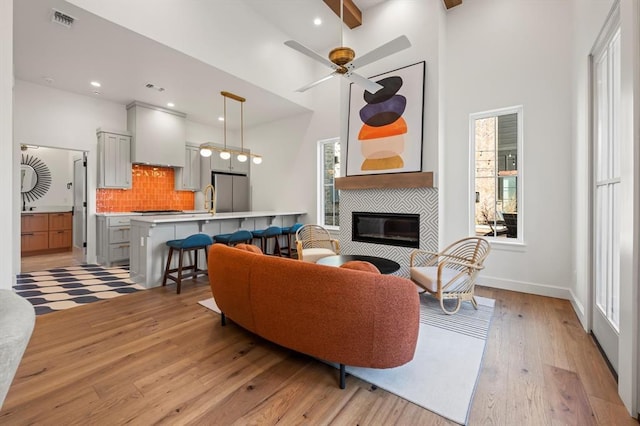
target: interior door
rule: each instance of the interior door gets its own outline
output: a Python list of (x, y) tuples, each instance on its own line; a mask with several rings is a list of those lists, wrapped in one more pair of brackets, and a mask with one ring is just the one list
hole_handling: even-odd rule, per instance
[(592, 241), (593, 253), (592, 290), (592, 332), (616, 373), (618, 369), (619, 334), (620, 254), (619, 248), (620, 220), (620, 134), (619, 130), (620, 82), (620, 28), (618, 19), (618, 24), (608, 25), (608, 31), (603, 32), (604, 36), (596, 45), (592, 55), (592, 86), (593, 90), (592, 107), (593, 126), (592, 149), (593, 166), (592, 211), (593, 222)]
[(82, 158), (74, 159), (73, 176), (73, 247), (73, 251), (75, 260), (82, 263), (86, 262), (86, 245), (87, 223), (86, 202), (87, 198), (86, 189), (86, 153), (82, 153)]

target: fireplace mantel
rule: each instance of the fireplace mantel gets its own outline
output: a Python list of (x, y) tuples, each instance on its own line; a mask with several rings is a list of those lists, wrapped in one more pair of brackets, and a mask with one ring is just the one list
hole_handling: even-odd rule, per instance
[(412, 172), (410, 173), (382, 174), (370, 175), (361, 175), (336, 178), (335, 183), (336, 189), (343, 190), (368, 189), (387, 189), (410, 188), (433, 188), (433, 172)]

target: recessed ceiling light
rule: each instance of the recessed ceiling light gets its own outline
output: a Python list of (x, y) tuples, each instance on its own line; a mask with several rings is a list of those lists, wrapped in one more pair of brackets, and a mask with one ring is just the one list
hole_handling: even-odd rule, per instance
[(174, 103), (170, 102), (168, 102), (167, 105), (169, 107), (174, 107), (175, 105)]
[(91, 81), (90, 84), (94, 87), (101, 87), (101, 83), (100, 83), (96, 81)]
[(44, 76), (43, 78), (45, 82), (49, 83), (50, 84), (51, 84), (55, 81), (54, 80), (53, 78), (48, 76)]
[(96, 95), (100, 95), (102, 94), (99, 90), (95, 90), (92, 92)]
[(224, 121), (224, 117), (223, 116), (219, 116), (218, 119), (220, 121)]
[(318, 18), (315, 18), (313, 22), (315, 24), (313, 25), (320, 26), (322, 24), (322, 20), (321, 19), (317, 17)]

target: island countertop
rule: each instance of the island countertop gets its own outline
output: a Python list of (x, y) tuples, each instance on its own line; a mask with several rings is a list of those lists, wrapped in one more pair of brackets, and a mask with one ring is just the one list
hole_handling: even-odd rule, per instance
[(205, 221), (258, 218), (267, 217), (292, 216), (298, 216), (306, 213), (298, 211), (256, 211), (234, 212), (217, 213), (213, 215), (204, 210), (196, 210), (194, 211), (188, 211), (181, 214), (144, 215), (131, 217), (131, 221), (143, 222), (153, 224), (158, 224), (182, 222)]
[[(197, 233), (203, 233), (211, 236), (230, 233), (240, 229), (252, 231), (258, 229), (264, 229), (270, 226), (291, 226), (307, 213), (298, 211), (250, 211), (227, 213), (218, 213), (212, 215), (204, 210), (194, 210), (176, 214), (130, 216), (130, 278), (145, 287), (150, 288), (162, 285), (163, 278), (168, 252), (167, 241), (184, 238)], [(198, 265), (207, 265), (203, 250), (199, 255)], [(172, 268), (177, 267), (178, 260), (176, 255), (172, 260)]]

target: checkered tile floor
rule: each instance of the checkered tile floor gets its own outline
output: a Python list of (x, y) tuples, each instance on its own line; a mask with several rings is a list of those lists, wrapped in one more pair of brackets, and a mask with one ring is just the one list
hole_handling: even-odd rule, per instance
[(97, 301), (109, 299), (145, 289), (129, 279), (129, 270), (121, 268), (107, 268), (97, 265), (86, 264), (82, 265), (21, 274), (17, 275), (17, 285), (13, 287), (17, 294), (29, 300), (34, 306), (37, 315), (66, 309)]

